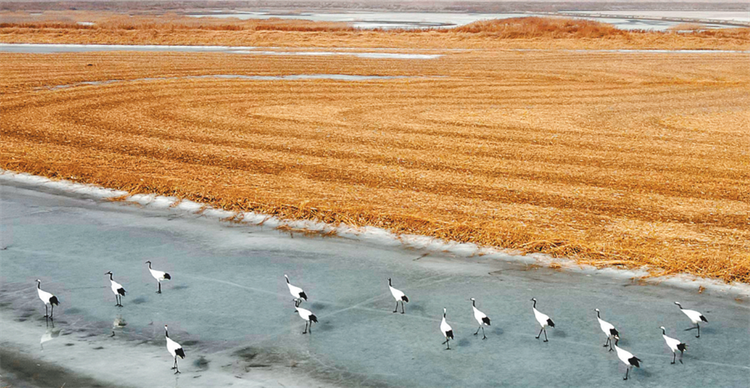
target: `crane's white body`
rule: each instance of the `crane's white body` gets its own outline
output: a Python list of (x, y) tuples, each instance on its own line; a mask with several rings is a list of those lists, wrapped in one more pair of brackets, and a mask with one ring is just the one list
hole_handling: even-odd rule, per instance
[(311, 334), (311, 327), (313, 322), (318, 322), (316, 316), (309, 310), (300, 307), (296, 307), (295, 311), (306, 323), (305, 329), (302, 334), (308, 334), (308, 329)]
[(176, 369), (175, 374), (181, 373), (178, 367), (178, 357), (184, 359), (185, 355), (184, 351), (180, 344), (170, 338), (168, 332), (168, 328), (165, 324), (165, 331), (166, 345), (167, 349), (170, 354), (174, 359), (174, 363), (172, 369)]
[(555, 327), (554, 323), (549, 316), (537, 310), (535, 306), (536, 306), (537, 301), (534, 297), (530, 300), (534, 302), (532, 309), (534, 313), (535, 318), (541, 327), (539, 334), (536, 337), (536, 339), (539, 339), (543, 331), (545, 335), (544, 342), (548, 342), (547, 334), (546, 329), (548, 326)]
[(162, 271), (155, 270), (151, 268), (151, 261), (145, 261), (148, 265), (148, 269), (151, 275), (157, 282), (158, 287), (157, 292), (157, 293), (161, 293), (161, 283), (162, 281), (171, 280), (171, 276), (167, 273)]
[(54, 295), (48, 292), (44, 291), (39, 288), (37, 289), (39, 298), (42, 300), (45, 305), (51, 305), (50, 301), (51, 299)]
[(398, 305), (400, 301), (402, 308), (402, 315), (405, 312), (404, 307), (404, 303), (408, 303), (409, 301), (408, 297), (401, 291), (393, 287), (391, 278), (389, 278), (389, 289), (392, 295), (396, 302), (396, 305), (393, 313), (398, 313)]
[(116, 306), (118, 307), (122, 307), (121, 301), (121, 297), (125, 295), (127, 293), (126, 292), (123, 286), (117, 282), (113, 280), (113, 275), (111, 271), (108, 272), (104, 274), (110, 276), (111, 289), (116, 298)]
[(118, 295), (120, 295), (118, 291), (120, 289), (124, 289), (122, 285), (119, 283), (113, 280), (110, 280), (111, 284), (111, 289), (113, 293), (117, 296)]
[(389, 288), (392, 295), (394, 299), (398, 302), (402, 301), (404, 299), (402, 299), (405, 295), (403, 292), (389, 285)]
[(679, 302), (674, 302), (680, 309), (690, 320), (696, 326), (687, 330), (697, 329), (698, 335), (697, 333), (696, 338), (700, 338), (700, 322), (708, 322), (704, 315), (697, 311), (688, 309), (684, 309)]
[(478, 324), (484, 326), (488, 326), (490, 325), (485, 322), (484, 323), (484, 318), (488, 318), (486, 314), (479, 310), (474, 306), (472, 306), (473, 312), (474, 317)]
[(165, 277), (166, 272), (156, 270), (149, 268), (150, 273), (153, 278), (159, 282), (161, 282), (167, 280)]
[(446, 350), (450, 350), (449, 341), (454, 338), (452, 327), (447, 323), (446, 319), (447, 309), (444, 308), (444, 312), (440, 327), (441, 332), (447, 340), (443, 343), (448, 345), (447, 346)]
[(702, 321), (701, 317), (704, 315), (699, 312), (694, 310), (686, 309), (681, 309), (681, 310), (690, 320), (693, 324), (698, 324)]
[(546, 328), (548, 325), (548, 321), (550, 318), (549, 316), (543, 313), (542, 313), (535, 308), (533, 308), (533, 313), (534, 311), (535, 318), (542, 328)]
[(616, 351), (618, 357), (621, 361), (627, 368), (626, 374), (624, 380), (628, 379), (629, 372), (633, 366), (640, 367), (639, 363), (641, 360), (636, 357), (628, 351), (618, 347), (616, 340), (614, 347)]
[(670, 337), (666, 335), (666, 330), (662, 325), (661, 330), (662, 328), (663, 337), (666, 343), (669, 348), (673, 353), (673, 359), (672, 364), (675, 364), (676, 354), (679, 350), (681, 356), (680, 363), (683, 363), (682, 358), (683, 353), (687, 350), (687, 344), (682, 342), (677, 339)]
[[(38, 296), (45, 306), (45, 318), (53, 319), (54, 306), (59, 304), (58, 298), (52, 294), (41, 289), (41, 280), (37, 279), (37, 290)], [(47, 306), (51, 306), (51, 311), (49, 314), (47, 313), (48, 307)]]
[(484, 330), (484, 326), (490, 326), (491, 324), (489, 317), (484, 313), (478, 309), (477, 309), (475, 305), (476, 303), (474, 298), (470, 298), (472, 305), (473, 315), (479, 326), (477, 330), (473, 335), (477, 335), (480, 328), (483, 333), (483, 340), (487, 339)]
[(619, 339), (619, 334), (615, 327), (610, 323), (601, 319), (599, 315), (600, 313), (599, 309), (594, 309), (597, 313), (597, 319), (601, 329), (607, 338), (607, 340), (603, 346), (605, 347), (609, 346), (610, 347), (609, 351), (613, 351), (612, 345), (612, 338)]
[(176, 350), (181, 348), (181, 345), (175, 341), (168, 337), (166, 337), (166, 345), (169, 352), (172, 356), (173, 357), (177, 357), (176, 352)]
[(294, 300), (295, 307), (298, 307), (300, 305), (302, 300), (307, 300), (307, 296), (302, 288), (295, 286), (291, 284), (287, 275), (285, 274), (284, 276), (286, 279), (287, 286), (291, 295), (293, 296)]
[(314, 315), (311, 311), (300, 307), (298, 307), (297, 310), (298, 315), (304, 320), (306, 321), (310, 321), (310, 317), (313, 315)]

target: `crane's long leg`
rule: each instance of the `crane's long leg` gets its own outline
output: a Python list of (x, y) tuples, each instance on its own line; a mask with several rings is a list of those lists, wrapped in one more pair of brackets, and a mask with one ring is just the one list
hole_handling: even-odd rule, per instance
[(676, 354), (677, 353), (673, 352), (673, 362), (672, 360), (671, 364), (675, 364), (676, 358)]
[(474, 335), (478, 335), (478, 333), (481, 327), (482, 329), (482, 326), (480, 325), (477, 330), (474, 334)]
[(548, 341), (547, 335), (546, 328), (543, 329), (545, 335), (545, 339), (544, 342), (548, 342)]
[(444, 343), (447, 344), (447, 348), (444, 350), (450, 350), (450, 345), (449, 343), (450, 339), (448, 337)]
[(48, 308), (46, 303), (45, 306), (45, 316), (43, 317), (47, 318), (48, 316)]
[(604, 347), (608, 347), (610, 343), (611, 339), (612, 338), (608, 336), (606, 341), (604, 345), (602, 346)]
[(683, 364), (683, 355), (684, 351), (681, 351), (680, 363)]
[(626, 374), (623, 380), (627, 380), (628, 378), (630, 368), (629, 366), (626, 370)]
[(397, 313), (398, 311), (398, 301), (396, 301), (395, 309), (394, 309), (393, 313)]
[(54, 309), (54, 305), (51, 305), (50, 319), (53, 319)]
[(175, 367), (176, 371), (175, 374), (182, 373), (179, 370), (177, 356), (175, 356)]
[(312, 324), (314, 322), (310, 321), (309, 324), (308, 333), (311, 334), (311, 330)]
[(308, 326), (309, 322), (306, 322), (305, 330), (304, 330), (302, 334), (307, 334), (308, 330)]
[(405, 302), (401, 301), (402, 308), (402, 312), (400, 313), (404, 314), (404, 303)]
[(700, 324), (695, 324), (697, 325), (698, 333), (696, 337), (696, 338), (700, 338)]
[(486, 340), (487, 338), (485, 334), (485, 331), (483, 326), (479, 326), (482, 328), (483, 336), (483, 340)]
[(161, 293), (161, 284), (158, 280), (157, 282), (158, 286), (158, 290), (157, 293)]
[(539, 334), (534, 338), (539, 339), (541, 335), (543, 330), (545, 329), (543, 328), (541, 328)]

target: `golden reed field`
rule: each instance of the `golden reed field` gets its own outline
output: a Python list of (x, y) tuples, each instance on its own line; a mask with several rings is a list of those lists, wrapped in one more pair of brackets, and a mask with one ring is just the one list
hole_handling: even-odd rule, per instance
[[(750, 281), (750, 53), (659, 54), (568, 51), (572, 48), (628, 47), (748, 49), (748, 30), (690, 34), (622, 32), (593, 36), (609, 28), (589, 22), (516, 20), (509, 24), (473, 25), (454, 32), (358, 31), (344, 27), (305, 32), (295, 28), (255, 30), (189, 27), (120, 29), (2, 25), (0, 42), (199, 43), (252, 45), (270, 35), (269, 47), (394, 47), (380, 52), (414, 52), (444, 55), (436, 59), (371, 59), (340, 55), (316, 56), (112, 52), (51, 55), (0, 53), (0, 168), (102, 185), (135, 193), (156, 193), (194, 200), (226, 209), (261, 212), (291, 218), (382, 227), (398, 233), (412, 233), (524, 252), (542, 252), (600, 266), (649, 267), (655, 275), (683, 272), (730, 281)], [(354, 81), (320, 80), (268, 81), (190, 77), (191, 76), (332, 74), (402, 76), (406, 78)], [(601, 29), (587, 37), (574, 36), (585, 29)], [(517, 46), (547, 50), (512, 51)], [(84, 81), (118, 81), (92, 85)], [(216, 33), (224, 38), (203, 41)], [(138, 40), (151, 31), (153, 39)]]

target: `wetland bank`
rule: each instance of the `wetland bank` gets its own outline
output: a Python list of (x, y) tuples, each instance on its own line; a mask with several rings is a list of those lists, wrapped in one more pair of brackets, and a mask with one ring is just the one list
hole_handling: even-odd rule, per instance
[(0, 42), (11, 43), (225, 45), (200, 52), (109, 51), (61, 52), (52, 54), (0, 53), (3, 58), (0, 105), (4, 110), (0, 162), (3, 169), (96, 184), (131, 192), (171, 195), (237, 211), (255, 211), (287, 218), (381, 227), (396, 233), (415, 234), (527, 252), (541, 252), (599, 266), (646, 267), (658, 275), (683, 272), (730, 281), (750, 281), (748, 206), (748, 94), (749, 29), (726, 29), (689, 33), (625, 31), (591, 21), (530, 18), (483, 21), (452, 29), (365, 31), (338, 23), (291, 20), (230, 20), (167, 15), (124, 18), (110, 13), (72, 13), (73, 18), (96, 20), (95, 25), (61, 22), (5, 23), (0, 28)]

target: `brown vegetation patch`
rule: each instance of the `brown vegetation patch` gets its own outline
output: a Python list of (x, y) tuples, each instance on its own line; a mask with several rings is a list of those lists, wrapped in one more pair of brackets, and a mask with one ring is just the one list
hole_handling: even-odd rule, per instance
[[(0, 164), (1, 168), (97, 184), (134, 193), (153, 193), (201, 202), (221, 209), (260, 212), (284, 218), (376, 226), (393, 231), (574, 258), (593, 265), (648, 266), (658, 274), (685, 272), (727, 280), (750, 281), (750, 134), (750, 73), (747, 54), (674, 55), (473, 50), (450, 52), (435, 60), (402, 60), (343, 57), (294, 57), (175, 53), (91, 53), (44, 55), (0, 54), (0, 99), (4, 125), (0, 126)], [(348, 82), (326, 80), (264, 81), (204, 79), (134, 80), (151, 77), (181, 77), (207, 74), (283, 75), (296, 74), (420, 75), (426, 78)], [(113, 79), (124, 82), (50, 90), (43, 87)], [(338, 43), (345, 44), (360, 39), (346, 34)], [(392, 35), (366, 32), (380, 38)]]
[[(0, 13), (0, 42), (11, 43), (148, 44), (175, 45), (225, 45), (309, 47), (388, 47), (411, 48), (503, 48), (607, 49), (630, 48), (665, 49), (711, 49), (746, 50), (750, 48), (750, 28), (707, 30), (689, 34), (669, 32), (619, 30), (608, 24), (584, 20), (532, 17), (480, 21), (460, 27), (419, 30), (359, 30), (346, 23), (287, 19), (245, 20), (230, 18), (195, 18), (176, 14), (154, 15), (125, 15), (109, 12), (75, 11), (49, 11), (41, 15), (5, 11)], [(78, 22), (94, 23), (84, 26)]]

